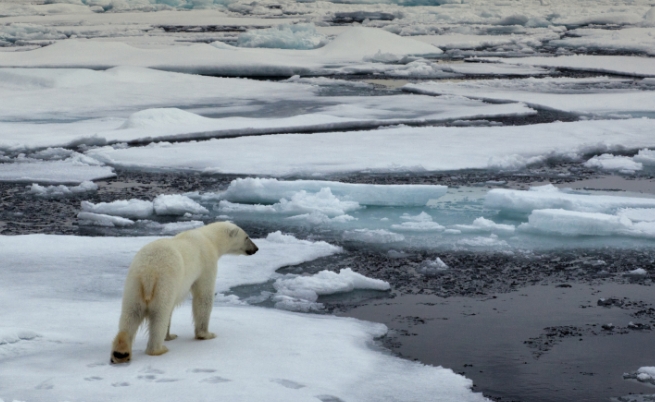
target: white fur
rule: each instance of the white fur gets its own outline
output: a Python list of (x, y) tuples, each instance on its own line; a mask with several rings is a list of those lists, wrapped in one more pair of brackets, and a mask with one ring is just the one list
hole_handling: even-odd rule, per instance
[(128, 362), (131, 358), (131, 349), (135, 334), (144, 319), (148, 320), (149, 339), (146, 350), (146, 354), (155, 355), (165, 354), (168, 350), (163, 344), (164, 340), (171, 340), (177, 337), (170, 334), (170, 321), (173, 309), (185, 299), (190, 292), (193, 297), (192, 306), (196, 339), (212, 339), (216, 335), (208, 331), (209, 318), (212, 310), (218, 259), (225, 254), (254, 254), (258, 248), (238, 226), (227, 222), (218, 222), (195, 229), (183, 232), (172, 238), (157, 240), (144, 246), (135, 256), (128, 272), (123, 297), (122, 312), (119, 324), (119, 331), (113, 343), (111, 362), (116, 363)]

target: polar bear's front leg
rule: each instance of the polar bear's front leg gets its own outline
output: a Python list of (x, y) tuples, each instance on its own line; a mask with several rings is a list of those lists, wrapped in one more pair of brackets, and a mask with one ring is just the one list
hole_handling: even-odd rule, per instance
[(193, 297), (192, 306), (195, 329), (195, 338), (201, 340), (206, 340), (216, 338), (215, 334), (208, 331), (209, 320), (213, 306), (214, 296), (213, 281), (211, 285), (211, 289), (208, 285), (204, 287), (197, 284), (192, 287), (192, 293)]

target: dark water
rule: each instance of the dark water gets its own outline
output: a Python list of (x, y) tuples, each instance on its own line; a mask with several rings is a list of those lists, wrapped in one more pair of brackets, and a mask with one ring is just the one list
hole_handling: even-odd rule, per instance
[[(655, 365), (655, 334), (648, 330), (628, 330), (630, 321), (653, 325), (652, 319), (639, 314), (645, 306), (655, 303), (655, 294), (652, 287), (634, 284), (610, 284), (595, 285), (574, 284), (565, 288), (555, 285), (526, 287), (511, 293), (482, 298), (455, 297), (445, 298), (421, 295), (403, 295), (390, 299), (374, 301), (339, 314), (384, 323), (393, 331), (383, 342), (402, 356), (432, 365), (448, 367), (472, 379), (476, 390), (495, 400), (534, 402), (586, 402), (607, 401), (611, 398), (636, 393), (652, 394), (654, 390), (638, 383), (624, 380), (623, 373), (636, 371), (639, 367)], [(596, 304), (600, 297), (624, 299), (624, 307), (603, 307)], [(615, 326), (613, 331), (604, 330), (601, 326), (611, 323)]]

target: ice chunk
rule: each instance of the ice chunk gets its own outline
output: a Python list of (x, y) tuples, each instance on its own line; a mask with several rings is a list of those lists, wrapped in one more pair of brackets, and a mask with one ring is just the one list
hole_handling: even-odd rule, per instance
[(642, 164), (633, 160), (633, 158), (622, 156), (617, 156), (610, 154), (603, 154), (598, 156), (595, 156), (587, 161), (584, 165), (585, 167), (602, 169), (603, 170), (617, 170), (623, 172), (633, 172), (638, 170), (642, 170), (643, 166)]
[(98, 185), (90, 181), (84, 181), (77, 186), (66, 186), (62, 185), (54, 186), (42, 186), (33, 182), (30, 188), (30, 193), (43, 197), (54, 197), (65, 196), (89, 192), (97, 191)]
[(138, 220), (136, 224), (147, 229), (160, 232), (161, 234), (168, 235), (180, 233), (180, 232), (197, 228), (203, 226), (205, 222), (192, 220), (193, 221), (183, 221), (166, 223), (162, 224), (154, 221), (146, 220)]
[(492, 234), (488, 237), (483, 237), (479, 236), (470, 238), (465, 238), (457, 241), (456, 245), (465, 247), (466, 248), (472, 247), (473, 248), (497, 248), (508, 247), (509, 245), (506, 241), (498, 239), (498, 235)]
[(645, 77), (655, 77), (655, 59), (643, 57), (618, 56), (571, 55), (573, 56), (547, 57), (503, 58), (483, 58), (486, 60), (510, 64), (527, 65), (546, 67), (553, 67), (577, 70), (588, 71)]
[(343, 201), (334, 196), (329, 188), (326, 187), (321, 189), (316, 193), (309, 193), (305, 190), (301, 190), (292, 194), (290, 199), (282, 198), (276, 203), (272, 205), (264, 205), (258, 204), (254, 205), (233, 203), (225, 200), (220, 201), (218, 207), (220, 212), (242, 212), (295, 214), (318, 213), (331, 217), (343, 215), (347, 213), (362, 208), (356, 201)]
[(503, 224), (499, 224), (492, 221), (483, 217), (480, 217), (475, 219), (471, 225), (458, 224), (451, 227), (462, 232), (490, 232), (498, 234), (510, 234), (514, 233), (515, 229), (514, 225)]
[(343, 236), (344, 240), (368, 243), (379, 243), (384, 244), (404, 241), (405, 237), (403, 235), (395, 233), (382, 229), (357, 229), (350, 231), (344, 231)]
[(170, 125), (197, 125), (206, 124), (206, 122), (211, 120), (195, 114), (176, 108), (151, 108), (131, 114), (128, 118), (118, 129), (124, 129), (163, 128)]
[(259, 248), (259, 252), (255, 255), (244, 258), (236, 256), (225, 256), (220, 259), (216, 286), (217, 292), (224, 292), (235, 286), (264, 283), (276, 275), (275, 271), (284, 266), (293, 265), (342, 252), (343, 249), (323, 241), (314, 242), (295, 238), (277, 231), (269, 234), (266, 238), (253, 240)]
[(123, 227), (130, 226), (134, 225), (134, 221), (123, 217), (97, 213), (87, 212), (80, 212), (77, 216), (79, 220), (79, 225), (89, 225), (109, 227)]
[(282, 24), (272, 28), (252, 30), (239, 35), (237, 39), (237, 46), (242, 47), (252, 47), (307, 50), (320, 47), (327, 43), (327, 38), (323, 35), (317, 32), (313, 23), (299, 24)]
[(560, 191), (526, 191), (502, 189), (491, 189), (485, 197), (485, 204), (487, 208), (499, 210), (505, 213), (514, 214), (528, 214), (534, 210), (541, 209), (561, 209), (573, 211), (613, 213), (621, 208), (655, 208), (655, 198), (642, 198), (596, 195), (573, 194)]
[(338, 274), (332, 271), (324, 270), (316, 274), (309, 276), (300, 276), (292, 278), (281, 278), (276, 280), (274, 286), (278, 294), (308, 301), (315, 302), (319, 296), (352, 291), (356, 289), (389, 290), (390, 286), (388, 282), (377, 279), (369, 278), (353, 271), (349, 267), (341, 270)]
[(618, 211), (617, 215), (620, 217), (624, 217), (629, 219), (633, 222), (655, 222), (655, 208), (626, 208)]
[(163, 194), (156, 197), (152, 203), (154, 210), (157, 215), (174, 215), (181, 216), (187, 213), (194, 214), (206, 214), (209, 212), (206, 208), (189, 198), (183, 195), (177, 194), (165, 195)]
[(283, 181), (275, 179), (253, 178), (240, 178), (231, 182), (227, 190), (217, 196), (231, 202), (258, 204), (270, 204), (278, 202), (283, 198), (288, 199), (300, 191), (313, 192), (318, 192), (325, 188), (329, 189), (330, 193), (342, 200), (356, 202), (362, 205), (397, 206), (425, 206), (429, 200), (438, 198), (446, 194), (448, 187), (439, 185), (377, 185), (342, 183), (331, 181), (300, 180), (290, 181)]
[(391, 229), (398, 231), (423, 232), (434, 231), (441, 231), (445, 229), (445, 227), (433, 221), (433, 219), (430, 215), (423, 211), (419, 215), (413, 216), (405, 213), (401, 217), (401, 219), (409, 221), (399, 224), (395, 224), (391, 225)]
[(10, 163), (0, 163), (0, 182), (26, 182), (57, 183), (78, 183), (109, 178), (116, 176), (112, 168), (105, 166), (95, 166), (82, 163), (71, 159), (57, 161), (30, 161)]
[(623, 235), (642, 237), (655, 237), (655, 225), (649, 222), (641, 222), (634, 225), (627, 217), (594, 212), (587, 212), (569, 211), (561, 209), (546, 209), (542, 210), (534, 210), (530, 215), (528, 219), (528, 223), (520, 224), (519, 229), (523, 230), (570, 236), (600, 236)]
[(449, 269), (448, 265), (443, 262), (438, 256), (434, 261), (429, 260), (425, 262), (422, 266), (418, 268), (418, 272), (423, 274), (427, 276), (435, 276), (441, 274)]
[(97, 214), (103, 214), (115, 216), (119, 216), (129, 218), (143, 219), (153, 215), (154, 211), (153, 203), (150, 201), (133, 199), (129, 200), (119, 200), (108, 203), (103, 202), (95, 204), (87, 201), (82, 201), (81, 208), (83, 212), (89, 212)]
[(636, 268), (638, 269), (632, 270), (626, 273), (627, 276), (633, 276), (637, 277), (644, 276), (648, 275), (648, 273), (645, 269), (641, 268)]
[(345, 214), (336, 216), (332, 218), (325, 214), (321, 212), (317, 211), (313, 211), (310, 213), (296, 215), (286, 218), (286, 219), (294, 221), (304, 221), (310, 224), (314, 225), (318, 225), (334, 223), (343, 223), (356, 220), (353, 216)]
[(634, 161), (643, 165), (651, 167), (655, 166), (655, 150), (643, 149), (642, 149), (633, 158)]

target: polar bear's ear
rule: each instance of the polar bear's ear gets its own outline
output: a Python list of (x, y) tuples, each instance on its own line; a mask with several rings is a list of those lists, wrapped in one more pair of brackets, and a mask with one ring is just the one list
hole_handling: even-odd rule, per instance
[(239, 228), (232, 228), (234, 229), (230, 229), (228, 232), (229, 237), (232, 238), (237, 237), (239, 233)]

